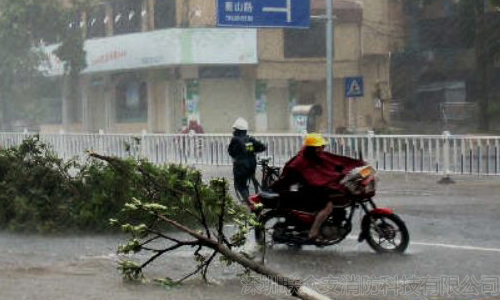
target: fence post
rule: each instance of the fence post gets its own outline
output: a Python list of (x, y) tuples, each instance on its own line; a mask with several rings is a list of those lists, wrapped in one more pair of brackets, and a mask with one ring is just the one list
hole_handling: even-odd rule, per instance
[(438, 183), (443, 184), (451, 184), (456, 182), (450, 177), (450, 147), (451, 135), (449, 131), (444, 131), (442, 135), (443, 143), (443, 169), (444, 177), (441, 178), (438, 182)]
[(368, 148), (367, 151), (368, 151), (367, 156), (367, 160), (369, 164), (373, 166), (374, 164), (374, 145), (373, 141), (374, 137), (374, 131), (368, 131), (367, 140), (368, 138), (367, 147)]
[[(66, 134), (64, 129), (60, 129), (59, 131), (59, 135), (61, 138), (58, 144), (55, 140), (54, 143), (54, 150), (58, 153), (60, 154), (61, 158), (63, 158), (65, 160), (67, 159), (66, 150), (66, 141), (65, 136)], [(57, 146), (58, 150), (55, 150)], [(57, 144), (59, 145), (56, 145)]]
[[(96, 137), (96, 141), (94, 144), (95, 149), (92, 150), (96, 151), (100, 151), (103, 153), (110, 155), (110, 153), (113, 153), (112, 150), (110, 152), (111, 146), (112, 145), (106, 145), (106, 141), (104, 136), (105, 132), (103, 129), (99, 129), (98, 133), (98, 137)], [(118, 153), (114, 155), (120, 155)]]
[(147, 130), (143, 129), (141, 133), (141, 140), (138, 146), (139, 146), (140, 151), (138, 151), (140, 154), (140, 156), (136, 158), (144, 158), (148, 157), (147, 154), (147, 146), (148, 148), (147, 141), (148, 134)]
[[(21, 143), (29, 137), (29, 132), (27, 128), (24, 128), (23, 131), (21, 141), (20, 141)], [(39, 138), (41, 138), (40, 136)], [(3, 146), (5, 146), (4, 144)]]
[[(29, 137), (29, 132), (27, 128), (24, 128), (23, 130), (23, 134), (22, 134), (21, 139), (17, 145), (15, 146), (18, 146), (25, 140)], [(6, 149), (5, 145), (1, 145), (4, 146)], [(40, 135), (39, 138), (40, 139), (41, 139)]]

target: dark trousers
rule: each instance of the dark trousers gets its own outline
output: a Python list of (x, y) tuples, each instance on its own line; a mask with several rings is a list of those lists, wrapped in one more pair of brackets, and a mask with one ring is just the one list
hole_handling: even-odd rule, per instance
[(256, 178), (255, 179), (255, 174), (253, 174), (248, 177), (238, 176), (234, 176), (234, 183), (235, 189), (241, 201), (247, 203), (250, 195), (249, 194), (249, 184), (251, 180), (255, 190), (257, 193), (259, 189), (259, 184)]
[(244, 177), (235, 177), (234, 179), (234, 183), (235, 189), (241, 201), (245, 202), (246, 204), (248, 201), (249, 195), (248, 178)]

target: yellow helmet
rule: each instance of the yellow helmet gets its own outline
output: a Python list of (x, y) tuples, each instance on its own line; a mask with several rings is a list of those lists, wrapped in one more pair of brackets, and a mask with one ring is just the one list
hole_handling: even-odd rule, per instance
[(319, 147), (327, 145), (327, 141), (325, 140), (321, 134), (314, 133), (310, 133), (312, 134), (309, 134), (305, 137), (304, 146), (313, 147)]

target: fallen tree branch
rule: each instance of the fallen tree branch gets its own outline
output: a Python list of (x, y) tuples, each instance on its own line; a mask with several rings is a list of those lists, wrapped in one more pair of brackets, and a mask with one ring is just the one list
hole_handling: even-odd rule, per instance
[(170, 247), (159, 251), (149, 259), (140, 266), (141, 271), (143, 269), (157, 258), (167, 252), (175, 250), (184, 246), (186, 246), (191, 245), (191, 246), (200, 244), (199, 243), (199, 241), (195, 241), (191, 242), (186, 242), (178, 243)]
[[(110, 164), (112, 166), (122, 171), (126, 169), (126, 165), (125, 167), (124, 161), (116, 157), (113, 157), (101, 155), (95, 152), (89, 152), (89, 156), (106, 162)], [(165, 187), (160, 185), (155, 181), (150, 178), (147, 171), (139, 165), (136, 165), (137, 169), (143, 176), (147, 178), (149, 177), (150, 182), (159, 190), (165, 189)], [(182, 191), (174, 189), (170, 187), (169, 186), (166, 190), (166, 191), (173, 194), (177, 197), (181, 197), (184, 193)]]
[(200, 196), (199, 186), (201, 182), (201, 178), (199, 177), (202, 175), (198, 175), (194, 186), (195, 195), (194, 197), (196, 201), (197, 207), (200, 213), (201, 223), (203, 226), (205, 230), (206, 234), (209, 239), (211, 238), (211, 235), (206, 218)]
[(304, 285), (302, 281), (285, 276), (254, 261), (249, 259), (245, 256), (233, 251), (224, 245), (212, 239), (210, 239), (200, 234), (195, 231), (184, 226), (173, 220), (161, 215), (156, 215), (161, 219), (179, 230), (188, 234), (200, 241), (202, 241), (205, 246), (214, 250), (229, 259), (257, 273), (262, 275), (279, 285), (286, 287), (292, 295), (298, 298), (306, 300), (327, 300), (329, 298), (316, 292)]
[[(142, 276), (144, 268), (163, 255), (182, 247), (197, 247), (193, 251), (193, 255), (198, 264), (196, 268), (176, 281), (167, 278), (159, 281), (165, 284), (178, 284), (199, 273), (207, 280), (208, 269), (218, 254), (227, 261), (236, 263), (249, 270), (262, 275), (274, 283), (286, 287), (294, 297), (307, 300), (326, 300), (330, 298), (319, 294), (304, 285), (303, 281), (283, 275), (253, 260), (242, 253), (232, 250), (244, 244), (250, 221), (254, 221), (246, 210), (227, 198), (228, 183), (223, 179), (212, 180), (209, 185), (202, 181), (199, 173), (192, 173), (181, 170), (182, 178), (174, 177), (174, 180), (186, 180), (174, 183), (164, 178), (160, 181), (156, 181), (158, 176), (149, 176), (148, 170), (136, 163), (135, 169), (157, 190), (151, 192), (174, 191), (171, 196), (181, 201), (173, 203), (167, 199), (157, 204), (154, 199), (145, 199), (146, 203), (134, 198), (131, 202), (125, 204), (125, 210), (135, 214), (136, 219), (144, 219), (148, 221), (136, 226), (129, 224), (123, 224), (122, 228), (134, 236), (128, 243), (120, 249), (125, 253), (146, 250), (155, 252), (150, 258), (140, 265), (133, 262), (123, 262), (120, 267), (125, 276), (132, 279)], [(193, 240), (185, 241), (175, 238), (161, 232), (161, 225), (165, 225), (190, 236)], [(238, 231), (228, 240), (224, 233), (224, 223), (234, 221), (237, 225)], [(112, 158), (92, 153), (91, 156), (101, 159), (119, 168), (124, 167), (125, 163), (116, 158)], [(155, 249), (146, 245), (161, 238), (174, 244), (163, 249)], [(177, 219), (179, 213), (183, 216), (194, 216), (197, 223), (194, 227), (184, 219)], [(146, 226), (152, 216), (156, 219), (155, 226)], [(209, 249), (212, 253), (207, 257), (202, 254), (202, 249)], [(179, 190), (172, 187), (186, 187), (186, 191)], [(143, 243), (138, 242), (137, 237), (145, 239)], [(170, 174), (157, 172), (164, 177)], [(165, 172), (170, 169), (164, 169), (160, 172)], [(193, 213), (190, 209), (199, 210)], [(215, 235), (210, 231), (214, 228)]]

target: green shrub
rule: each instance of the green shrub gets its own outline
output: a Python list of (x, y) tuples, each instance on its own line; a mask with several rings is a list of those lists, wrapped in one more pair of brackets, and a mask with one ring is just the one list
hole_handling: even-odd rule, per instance
[(39, 141), (37, 137), (27, 138), (18, 148), (0, 150), (0, 196), (0, 225), (12, 230), (50, 232), (60, 227), (68, 226), (71, 219), (66, 217), (74, 200), (73, 183), (74, 179), (69, 174), (70, 169), (77, 167), (76, 163), (72, 160), (65, 162), (59, 158), (44, 144)]
[[(195, 194), (209, 203), (211, 199), (216, 200), (219, 195), (215, 192), (216, 187), (202, 182), (200, 173), (196, 170), (176, 165), (156, 166), (145, 160), (138, 160), (131, 158), (123, 159), (93, 155), (83, 163), (79, 163), (75, 160), (64, 161), (56, 156), (54, 152), (36, 136), (27, 139), (18, 147), (0, 150), (0, 228), (15, 231), (40, 232), (56, 232), (74, 230), (81, 230), (99, 232), (112, 230), (108, 224), (109, 218), (119, 218), (125, 220), (138, 217), (135, 213), (133, 218), (121, 209), (133, 198), (143, 199), (171, 207), (183, 207), (174, 218), (180, 220), (193, 219), (199, 208), (195, 200)], [(217, 205), (205, 207), (207, 216), (217, 215)], [(142, 221), (149, 216), (140, 216)]]

